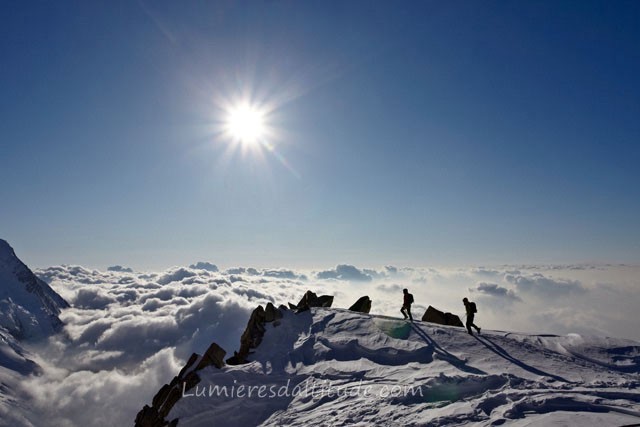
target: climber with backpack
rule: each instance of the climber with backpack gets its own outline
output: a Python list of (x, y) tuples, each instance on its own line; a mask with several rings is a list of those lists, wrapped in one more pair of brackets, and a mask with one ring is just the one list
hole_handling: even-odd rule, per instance
[(410, 309), (411, 311), (411, 305), (414, 301), (413, 295), (408, 292), (408, 289), (404, 288), (403, 291), (404, 296), (403, 305), (401, 309), (401, 313), (403, 314), (404, 318), (405, 319), (409, 318), (412, 322), (413, 320), (412, 315)]
[(473, 326), (477, 331), (480, 335), (481, 328), (474, 324), (474, 317), (477, 312), (477, 308), (475, 302), (470, 302), (466, 297), (462, 299), (465, 306), (466, 312), (466, 327), (470, 335), (473, 335), (471, 328)]

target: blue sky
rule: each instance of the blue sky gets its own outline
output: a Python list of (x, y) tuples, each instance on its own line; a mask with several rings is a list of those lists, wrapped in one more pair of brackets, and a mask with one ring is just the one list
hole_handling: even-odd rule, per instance
[[(345, 262), (368, 266), (386, 264), (406, 265), (618, 261), (640, 261), (640, 64), (640, 5), (636, 2), (311, 2), (141, 2), (22, 2), (3, 5), (0, 17), (0, 231), (29, 265), (42, 266), (64, 263), (103, 267), (117, 263), (150, 269), (205, 260), (228, 266), (328, 266)], [(248, 95), (273, 107), (267, 123), (276, 130), (270, 142), (275, 150), (241, 152), (217, 131), (222, 117), (220, 100), (239, 100)]]

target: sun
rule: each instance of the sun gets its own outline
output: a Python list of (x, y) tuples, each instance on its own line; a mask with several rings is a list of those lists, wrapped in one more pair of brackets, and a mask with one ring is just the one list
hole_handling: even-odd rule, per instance
[(234, 107), (229, 110), (226, 120), (226, 131), (232, 138), (243, 144), (254, 145), (259, 143), (265, 136), (266, 131), (265, 120), (265, 114), (256, 107), (249, 104), (242, 104)]
[(272, 100), (255, 98), (246, 93), (244, 97), (222, 96), (216, 100), (214, 130), (215, 140), (225, 144), (224, 159), (230, 159), (238, 153), (243, 160), (266, 162), (268, 158), (273, 158), (278, 161), (296, 177), (300, 179), (300, 174), (290, 163), (279, 148), (287, 139), (286, 134), (279, 126), (282, 122), (282, 116), (277, 111), (279, 103)]

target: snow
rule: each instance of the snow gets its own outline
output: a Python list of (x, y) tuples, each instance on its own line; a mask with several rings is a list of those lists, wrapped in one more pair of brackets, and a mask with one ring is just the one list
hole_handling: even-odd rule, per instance
[(28, 358), (28, 353), (22, 348), (17, 340), (4, 329), (0, 327), (0, 369), (14, 372), (21, 375), (26, 375), (38, 372), (38, 368), (37, 364)]
[[(200, 371), (201, 382), (175, 405), (167, 419), (179, 418), (179, 425), (193, 427), (211, 425), (212, 420), (225, 420), (225, 425), (414, 425), (573, 425), (590, 426), (640, 423), (640, 342), (599, 337), (536, 335), (484, 330), (481, 336), (469, 336), (464, 329), (351, 312), (344, 309), (319, 309), (297, 314), (288, 311), (278, 326), (269, 324), (263, 341), (252, 356), (249, 364), (218, 369), (210, 367)], [(271, 395), (270, 390), (282, 390), (282, 395)], [(220, 395), (224, 389), (229, 396)]]
[[(338, 266), (334, 270), (300, 271), (280, 267), (265, 269), (242, 267), (217, 271), (182, 266), (159, 272), (98, 271), (79, 266), (56, 266), (35, 272), (74, 305), (61, 311), (64, 329), (43, 341), (19, 340), (0, 327), (7, 341), (0, 346), (0, 426), (57, 425), (78, 426), (131, 425), (136, 413), (178, 372), (192, 352), (202, 353), (214, 340), (232, 355), (251, 312), (259, 304), (297, 302), (306, 290), (335, 296), (334, 306), (348, 307), (364, 294), (373, 299), (372, 316), (337, 309), (317, 310), (301, 315), (286, 314), (277, 328), (270, 326), (250, 365), (204, 370), (201, 386), (253, 386), (253, 397), (188, 397), (179, 402), (170, 416), (180, 416), (182, 425), (259, 425), (303, 424), (386, 425), (487, 425), (504, 423), (510, 425), (626, 425), (640, 422), (638, 391), (639, 342), (604, 337), (615, 334), (638, 339), (636, 327), (626, 320), (636, 312), (638, 267), (611, 267), (559, 270), (541, 267), (536, 270), (506, 266), (493, 270), (470, 268), (451, 270), (401, 268), (380, 270), (357, 269), (350, 281), (346, 277), (318, 279), (320, 272), (353, 270)], [(44, 316), (34, 296), (46, 295), (49, 288), (43, 281), (34, 281), (10, 248), (0, 248), (0, 269), (7, 274), (0, 291), (11, 285), (0, 311), (9, 325), (19, 325), (33, 337), (50, 331), (40, 331)], [(459, 329), (397, 319), (402, 288), (408, 286), (419, 304), (433, 304), (449, 311), (463, 310), (460, 297), (466, 294), (478, 302), (484, 338), (471, 337)], [(263, 386), (301, 388), (316, 394), (262, 397), (254, 395)], [(511, 330), (552, 331), (559, 335), (488, 330), (507, 328)], [(404, 390), (422, 390), (423, 395), (389, 395)], [(415, 305), (414, 314), (418, 319), (427, 306)], [(336, 390), (358, 391), (361, 395), (336, 394)], [(32, 359), (40, 366), (31, 373)], [(357, 280), (364, 274), (372, 280)]]
[(27, 266), (18, 259), (13, 250), (6, 241), (0, 239), (0, 326), (8, 330), (11, 334), (20, 339), (40, 339), (60, 330), (63, 324), (58, 317), (62, 308), (68, 307), (67, 303), (44, 282), (36, 277)]
[(40, 369), (36, 363), (31, 360), (28, 352), (21, 347), (19, 342), (5, 329), (0, 327), (0, 425), (13, 426), (32, 426), (31, 422), (26, 419), (22, 414), (28, 411), (28, 399), (20, 389), (21, 382), (28, 374), (40, 374)]
[(47, 337), (61, 329), (62, 323), (57, 316), (61, 309), (69, 305), (45, 283), (39, 279), (18, 259), (13, 250), (6, 241), (0, 239), (0, 416), (0, 425), (31, 426), (32, 424), (23, 414), (29, 411), (28, 399), (21, 386), (26, 377), (39, 375), (42, 371), (38, 364), (31, 359), (31, 355), (22, 346), (19, 340), (35, 341)]

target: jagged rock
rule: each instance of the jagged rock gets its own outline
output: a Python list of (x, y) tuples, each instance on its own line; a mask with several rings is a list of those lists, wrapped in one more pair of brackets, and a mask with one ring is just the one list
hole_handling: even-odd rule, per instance
[(360, 298), (349, 308), (349, 310), (359, 312), (365, 313), (369, 313), (371, 308), (372, 301), (371, 300), (368, 296), (364, 296)]
[(333, 302), (334, 296), (330, 295), (323, 295), (319, 297), (318, 297), (317, 301), (318, 307), (324, 307), (328, 308), (331, 307)]
[(154, 397), (153, 396), (152, 402), (152, 406), (156, 408), (158, 408), (165, 402), (171, 388), (172, 387), (168, 384), (164, 384)]
[(212, 365), (219, 369), (224, 366), (224, 357), (226, 353), (219, 345), (214, 342), (210, 346), (206, 351), (195, 369), (196, 371)]
[(243, 343), (248, 349), (257, 347), (260, 343), (265, 329), (264, 325), (265, 321), (265, 314), (264, 309), (260, 304), (252, 313), (246, 328), (241, 337), (241, 349), (240, 353), (242, 353)]
[(425, 321), (439, 324), (446, 325), (446, 320), (444, 316), (444, 312), (438, 310), (431, 306), (429, 306), (426, 311), (422, 318), (422, 321)]
[(145, 405), (141, 411), (137, 415), (135, 421), (135, 427), (163, 427), (166, 422), (158, 416), (157, 411), (153, 408)]
[(177, 385), (182, 385), (183, 382), (184, 384), (184, 390), (187, 391), (193, 388), (197, 384), (200, 382), (200, 378), (196, 372), (194, 371), (193, 371), (188, 373), (185, 377), (183, 381), (179, 381)]
[(297, 306), (290, 303), (289, 302), (289, 306), (292, 310), (296, 310), (297, 313), (303, 312), (313, 307), (331, 307), (334, 297), (330, 295), (323, 295), (319, 297), (312, 291), (308, 290), (304, 295), (300, 301)]
[(447, 323), (445, 324), (449, 325), (454, 326), (464, 327), (464, 326), (460, 319), (457, 315), (450, 313), (445, 313), (445, 319)]
[(311, 307), (316, 307), (317, 302), (318, 298), (317, 294), (309, 290), (304, 294), (304, 295), (300, 301), (297, 306), (299, 312), (307, 310)]
[(265, 322), (271, 322), (279, 319), (282, 318), (282, 313), (277, 309), (275, 307), (270, 301), (266, 306), (265, 311)]
[[(182, 397), (183, 390), (188, 391), (201, 381), (197, 371), (211, 365), (221, 368), (224, 364), (223, 360), (226, 353), (219, 345), (213, 342), (201, 358), (197, 353), (193, 353), (185, 365), (169, 384), (164, 384), (152, 400), (152, 406), (145, 405), (141, 411), (137, 414), (135, 421), (135, 427), (173, 427), (177, 426), (178, 420), (167, 421), (165, 418), (169, 413), (178, 400)], [(198, 364), (194, 367), (195, 363), (199, 360)]]
[(184, 373), (189, 370), (199, 357), (198, 353), (193, 353), (190, 357), (185, 365), (181, 370), (178, 375), (178, 377), (183, 377)]
[[(166, 399), (158, 411), (159, 417), (163, 419), (168, 415), (170, 411), (177, 402), (182, 396), (182, 387), (173, 387), (169, 392)], [(198, 380), (199, 383), (199, 377)]]
[(274, 321), (281, 318), (283, 314), (270, 303), (268, 303), (266, 311), (262, 306), (258, 306), (252, 313), (246, 328), (241, 337), (241, 342), (240, 349), (231, 357), (225, 362), (230, 365), (236, 365), (246, 363), (250, 350), (256, 348), (261, 342), (265, 332), (265, 323)]
[(247, 362), (246, 361), (246, 360), (241, 359), (238, 352), (236, 351), (234, 351), (234, 355), (226, 360), (226, 364), (229, 365), (234, 365), (232, 366), (239, 365)]
[(444, 325), (455, 326), (463, 327), (464, 326), (457, 315), (450, 313), (445, 313), (431, 306), (429, 306), (422, 318), (422, 322), (423, 321)]
[(283, 304), (281, 304), (278, 308), (279, 310), (284, 311), (288, 310), (290, 308), (288, 307)]
[[(221, 369), (224, 365), (224, 357), (226, 353), (218, 344), (212, 343), (201, 358), (198, 354), (193, 353), (185, 365), (169, 384), (165, 384), (153, 398), (151, 408), (147, 405), (138, 413), (135, 422), (136, 427), (168, 427), (177, 425), (177, 420), (170, 422), (164, 420), (175, 404), (182, 396), (183, 390), (188, 391), (201, 381), (197, 371), (212, 365)], [(265, 332), (265, 324), (269, 322), (276, 322), (283, 317), (282, 311), (276, 308), (272, 303), (268, 303), (266, 309), (259, 305), (252, 313), (246, 328), (241, 337), (241, 343), (240, 350), (227, 360), (227, 364), (234, 365), (246, 363), (250, 350), (257, 347), (262, 340)]]

